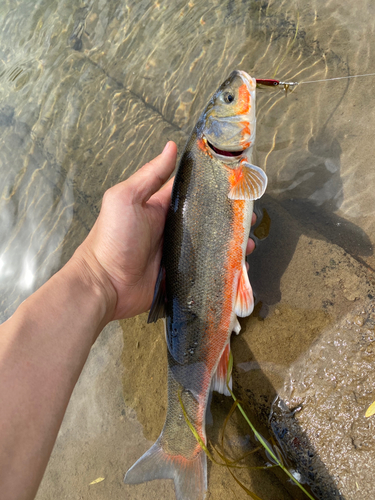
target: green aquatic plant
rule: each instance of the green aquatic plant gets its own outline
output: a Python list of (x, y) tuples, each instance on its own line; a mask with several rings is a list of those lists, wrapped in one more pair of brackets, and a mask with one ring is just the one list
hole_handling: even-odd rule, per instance
[[(247, 488), (235, 475), (232, 468), (243, 469), (268, 469), (272, 467), (280, 467), (285, 473), (305, 494), (311, 500), (315, 500), (314, 498), (292, 474), (285, 465), (280, 449), (275, 445), (273, 446), (259, 433), (251, 422), (243, 408), (239, 399), (237, 399), (230, 387), (229, 383), (233, 367), (233, 357), (231, 352), (230, 355), (228, 365), (226, 385), (234, 401), (233, 405), (224, 422), (223, 429), (221, 435), (221, 452), (213, 446), (212, 447), (223, 462), (218, 462), (206, 445), (201, 437), (192, 424), (188, 416), (181, 397), (181, 392), (177, 393), (182, 410), (184, 418), (194, 436), (209, 459), (217, 465), (226, 467), (239, 486), (254, 500), (263, 500)], [(229, 460), (225, 454), (224, 449), (224, 438), (227, 425), (236, 408), (238, 408), (254, 434), (255, 438), (261, 445), (235, 460)], [(238, 465), (238, 463), (251, 454), (261, 449), (263, 447), (268, 458), (273, 464), (259, 467)]]
[[(254, 500), (262, 500), (261, 498), (247, 488), (234, 474), (231, 469), (233, 468), (252, 469), (264, 469), (267, 467), (250, 467), (237, 465), (239, 461), (240, 461), (249, 455), (259, 450), (260, 447), (254, 449), (237, 459), (232, 461), (227, 458), (224, 451), (220, 452), (213, 447), (213, 448), (219, 456), (223, 462), (217, 461), (209, 450), (196, 430), (190, 420), (185, 409), (180, 392), (179, 391), (178, 396), (184, 418), (194, 436), (209, 459), (217, 465), (226, 467), (234, 479), (245, 492)], [(225, 421), (222, 436), (222, 449), (223, 447), (224, 433), (227, 422), (238, 404), (238, 402), (235, 402)]]
[[(200, 445), (203, 450), (211, 461), (220, 466), (249, 469), (245, 466), (236, 465), (236, 464), (249, 455), (261, 449), (260, 447), (255, 448), (241, 457), (237, 459), (232, 461), (227, 458), (224, 453), (219, 452), (216, 448), (212, 447), (224, 462), (222, 463), (215, 459), (194, 427), (190, 420), (188, 416), (181, 397), (181, 392), (179, 392), (178, 395), (179, 400), (182, 410), (184, 418), (191, 431)], [(235, 403), (230, 411), (229, 416), (230, 417), (238, 403)], [(263, 469), (267, 467), (252, 467), (250, 468)]]
[(246, 414), (244, 410), (238, 400), (229, 386), (230, 377), (232, 372), (233, 364), (233, 358), (232, 353), (230, 353), (227, 376), (227, 387), (234, 401), (237, 402), (237, 406), (249, 426), (253, 432), (256, 438), (261, 444), (264, 448), (267, 455), (275, 465), (281, 468), (289, 477), (307, 496), (311, 500), (315, 500), (313, 496), (309, 493), (287, 468), (284, 464), (280, 450), (276, 446), (272, 447), (268, 442), (255, 428)]

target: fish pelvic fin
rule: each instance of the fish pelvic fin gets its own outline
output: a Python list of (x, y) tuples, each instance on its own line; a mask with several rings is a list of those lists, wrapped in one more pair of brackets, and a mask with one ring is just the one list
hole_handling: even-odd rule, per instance
[(266, 189), (268, 181), (267, 175), (265, 173), (262, 169), (243, 160), (238, 168), (232, 170), (229, 177), (231, 188), (229, 192), (228, 197), (233, 200), (255, 200), (260, 198), (264, 193)]
[(234, 310), (237, 316), (241, 317), (245, 317), (251, 314), (254, 308), (254, 301), (252, 289), (249, 279), (245, 263), (243, 263), (238, 285), (236, 301)]
[(137, 484), (156, 479), (173, 479), (175, 488), (176, 500), (204, 500), (207, 487), (207, 461), (205, 453), (202, 450), (194, 459), (189, 460), (182, 456), (178, 455), (170, 455), (165, 452), (161, 446), (159, 438), (155, 443), (127, 472), (124, 479), (125, 484)]
[[(212, 379), (211, 386), (211, 390), (229, 396), (231, 395), (227, 387), (227, 375), (230, 353), (230, 347), (229, 342), (224, 350), (219, 362), (215, 373)], [(229, 386), (232, 390), (232, 375), (229, 381)]]

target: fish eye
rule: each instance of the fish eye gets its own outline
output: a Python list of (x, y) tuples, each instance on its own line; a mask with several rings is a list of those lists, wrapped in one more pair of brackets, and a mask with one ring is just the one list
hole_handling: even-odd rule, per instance
[(223, 94), (223, 98), (226, 104), (227, 102), (228, 104), (233, 102), (235, 98), (233, 94), (234, 93), (228, 92), (224, 92)]

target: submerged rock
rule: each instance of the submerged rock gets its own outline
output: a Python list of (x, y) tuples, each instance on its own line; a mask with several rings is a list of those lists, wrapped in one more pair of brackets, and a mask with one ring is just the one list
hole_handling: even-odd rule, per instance
[(289, 370), (283, 386), (273, 404), (270, 419), (271, 426), (285, 455), (289, 458), (303, 478), (312, 488), (317, 498), (326, 500), (339, 498), (365, 500), (375, 497), (375, 484), (373, 480), (373, 472), (375, 468), (375, 417), (365, 418), (366, 408), (375, 400), (375, 374), (374, 370), (375, 356), (375, 301), (368, 301), (345, 316), (340, 323), (326, 330), (304, 355), (295, 362)]

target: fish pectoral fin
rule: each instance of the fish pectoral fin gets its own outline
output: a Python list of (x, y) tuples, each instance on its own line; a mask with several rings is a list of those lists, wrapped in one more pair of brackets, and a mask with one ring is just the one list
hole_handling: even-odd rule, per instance
[(149, 313), (147, 323), (156, 322), (160, 318), (164, 318), (165, 316), (166, 293), (165, 278), (165, 268), (161, 264), (155, 287), (154, 295), (152, 304)]
[(254, 301), (253, 294), (248, 275), (245, 263), (243, 263), (242, 271), (241, 272), (238, 285), (237, 294), (234, 311), (236, 315), (240, 317), (244, 317), (249, 316), (252, 312), (254, 308)]
[(265, 173), (262, 169), (245, 161), (242, 161), (239, 167), (231, 171), (229, 178), (231, 189), (228, 195), (229, 198), (233, 200), (255, 200), (260, 198), (264, 193), (266, 189), (268, 181), (267, 175)]
[[(228, 343), (224, 350), (219, 362), (215, 373), (213, 376), (211, 384), (211, 390), (225, 395), (230, 396), (230, 393), (227, 386), (227, 376), (229, 360), (230, 352), (230, 346), (228, 341)], [(232, 389), (232, 376), (230, 376), (229, 385), (230, 389)]]

